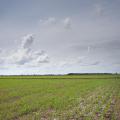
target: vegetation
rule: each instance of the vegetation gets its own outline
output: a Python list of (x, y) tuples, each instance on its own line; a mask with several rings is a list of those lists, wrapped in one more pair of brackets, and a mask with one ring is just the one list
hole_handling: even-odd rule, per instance
[(0, 79), (0, 120), (120, 120), (120, 75), (115, 74), (117, 75), (104, 74), (100, 75), (94, 74), (96, 75), (74, 75), (52, 76), (1, 76)]

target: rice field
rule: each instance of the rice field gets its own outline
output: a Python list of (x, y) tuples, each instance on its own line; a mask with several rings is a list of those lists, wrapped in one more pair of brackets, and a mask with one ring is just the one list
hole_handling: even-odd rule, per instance
[(1, 76), (0, 79), (0, 120), (120, 120), (120, 75), (65, 75), (61, 76)]

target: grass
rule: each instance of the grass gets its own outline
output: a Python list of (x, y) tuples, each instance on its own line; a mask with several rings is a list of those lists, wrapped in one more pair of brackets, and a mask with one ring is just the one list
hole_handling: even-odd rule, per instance
[(119, 120), (120, 118), (120, 75), (68, 75), (70, 76), (65, 75), (63, 76), (8, 76), (0, 77), (0, 120), (95, 120)]

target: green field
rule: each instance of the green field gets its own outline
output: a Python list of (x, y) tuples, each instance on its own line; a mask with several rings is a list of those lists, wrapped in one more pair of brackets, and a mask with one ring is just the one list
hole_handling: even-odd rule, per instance
[(1, 76), (0, 79), (0, 120), (120, 120), (120, 75), (65, 75), (61, 76)]

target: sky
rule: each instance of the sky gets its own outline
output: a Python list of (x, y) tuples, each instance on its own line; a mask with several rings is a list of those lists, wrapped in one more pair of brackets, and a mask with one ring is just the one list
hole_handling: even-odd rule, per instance
[(120, 72), (120, 6), (120, 0), (0, 0), (0, 75), (9, 75), (16, 74), (14, 75), (25, 74), (55, 74), (78, 73), (101, 73), (109, 72), (113, 73)]

